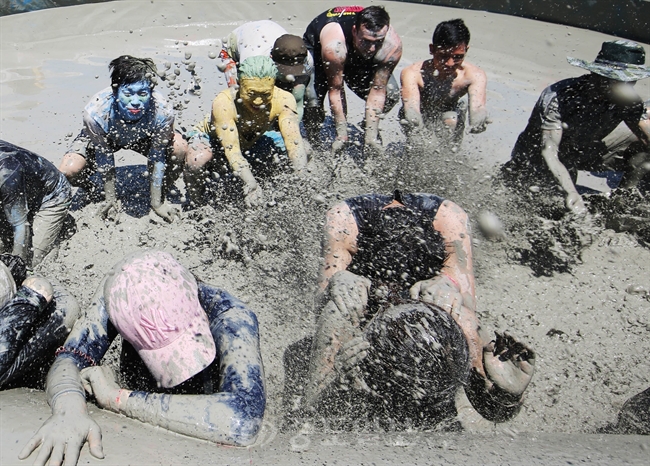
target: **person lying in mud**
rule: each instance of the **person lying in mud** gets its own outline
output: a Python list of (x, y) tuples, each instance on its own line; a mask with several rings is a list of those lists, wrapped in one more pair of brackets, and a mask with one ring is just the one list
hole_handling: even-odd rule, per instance
[(402, 97), (403, 105), (398, 116), (408, 136), (421, 129), (427, 129), (433, 132), (441, 142), (459, 145), (462, 140), (465, 126), (466, 105), (461, 98), (468, 94), (470, 133), (481, 133), (485, 130), (489, 121), (486, 106), (486, 96), (487, 80), (484, 70), (464, 60), (469, 48), (470, 32), (461, 18), (442, 22), (436, 26), (429, 49), (432, 59), (414, 63), (403, 70), (401, 74)]
[[(632, 86), (639, 80), (650, 77), (650, 68), (645, 65), (645, 50), (641, 45), (627, 40), (604, 41), (595, 62), (568, 57), (569, 64), (589, 70), (590, 74), (560, 81), (546, 88), (542, 93), (533, 110), (526, 128), (519, 136), (512, 152), (511, 160), (504, 165), (503, 170), (506, 182), (527, 189), (532, 185), (558, 185), (565, 193), (565, 206), (569, 211), (579, 214), (586, 212), (586, 206), (575, 185), (578, 170), (595, 171), (620, 171), (624, 174), (618, 187), (633, 188), (650, 170), (650, 122), (642, 101)], [(607, 138), (623, 121), (636, 139)]]
[[(371, 194), (350, 198), (328, 210), (325, 229), (324, 256), (319, 282), (324, 304), (319, 316), (310, 359), (309, 380), (304, 398), (304, 407), (332, 412), (341, 399), (346, 399), (345, 392), (360, 394), (364, 404), (376, 415), (382, 412), (394, 421), (400, 419), (418, 423), (433, 423), (455, 416), (454, 398), (463, 386), (474, 408), (489, 420), (502, 421), (514, 416), (522, 406), (524, 393), (534, 372), (535, 355), (531, 349), (506, 334), (491, 338), (481, 329), (477, 318), (471, 240), (467, 215), (458, 205), (431, 194), (409, 194), (396, 192), (394, 196)], [(360, 405), (351, 401), (357, 414)]]
[(28, 276), (25, 262), (18, 256), (7, 254), (0, 254), (0, 349), (0, 390), (20, 386), (43, 387), (46, 372), (54, 358), (54, 350), (64, 342), (80, 313), (76, 299), (71, 295), (56, 281), (33, 275)]
[[(131, 418), (189, 436), (229, 445), (244, 446), (253, 444), (260, 430), (266, 403), (265, 383), (259, 344), (259, 329), (256, 315), (228, 292), (198, 280), (168, 253), (148, 249), (123, 258), (102, 280), (86, 313), (75, 325), (64, 345), (57, 350), (57, 357), (47, 377), (46, 395), (53, 414), (22, 450), (19, 457), (25, 459), (40, 445), (35, 464), (57, 464), (76, 465), (82, 445), (88, 440), (90, 452), (95, 458), (103, 458), (100, 426), (89, 416), (86, 404), (86, 392), (92, 395), (100, 407)], [(130, 385), (129, 389), (119, 386), (111, 369), (99, 365), (113, 339), (119, 334), (123, 337), (121, 371)]]
[(82, 130), (74, 140), (64, 156), (59, 168), (73, 185), (84, 188), (89, 194), (96, 193), (99, 189), (90, 178), (95, 172), (100, 172), (104, 185), (105, 201), (100, 210), (102, 217), (113, 215), (120, 210), (115, 187), (115, 166), (114, 153), (121, 149), (129, 149), (148, 157), (150, 181), (151, 208), (157, 215), (170, 222), (179, 217), (179, 211), (165, 200), (165, 190), (171, 187), (181, 172), (187, 148), (187, 144), (180, 133), (174, 131), (174, 112), (172, 107), (159, 92), (155, 90), (157, 69), (153, 61), (148, 58), (139, 58), (125, 55), (112, 60), (109, 65), (111, 76), (111, 86), (94, 95), (84, 109)]
[(302, 121), (305, 95), (313, 68), (313, 60), (302, 38), (288, 33), (281, 25), (269, 20), (246, 22), (231, 32), (219, 56), (220, 60), (219, 69), (225, 73), (228, 87), (233, 87), (237, 85), (237, 64), (241, 63), (251, 56), (271, 56), (278, 70), (275, 85), (293, 95), (296, 101), (299, 121)]
[(348, 142), (345, 89), (344, 83), (359, 97), (365, 101), (365, 124), (364, 151), (382, 154), (383, 149), (379, 136), (379, 120), (399, 101), (399, 86), (392, 73), (402, 55), (402, 42), (390, 23), (390, 17), (382, 6), (339, 6), (320, 14), (309, 24), (303, 37), (314, 60), (314, 73), (309, 94), (316, 97), (310, 100), (305, 110), (304, 123), (311, 144), (319, 143), (320, 130), (325, 117), (324, 100), (327, 95), (336, 129), (336, 137), (332, 146), (333, 154), (342, 151)]
[(52, 249), (61, 231), (71, 203), (71, 187), (67, 180), (51, 162), (32, 152), (0, 139), (0, 199), (5, 218), (0, 221), (0, 232), (5, 248), (9, 247), (13, 254), (21, 257), (30, 267), (38, 265)]
[(252, 170), (261, 172), (268, 170), (279, 150), (277, 143), (263, 134), (278, 125), (286, 151), (294, 170), (301, 171), (307, 163), (307, 156), (300, 131), (295, 99), (291, 94), (275, 86), (277, 67), (269, 56), (252, 56), (243, 61), (238, 68), (239, 88), (228, 88), (217, 95), (212, 104), (212, 112), (187, 135), (190, 140), (185, 169), (185, 180), (192, 204), (201, 206), (205, 201), (205, 178), (209, 172), (226, 173), (228, 167), (243, 183), (246, 206), (259, 206), (263, 201), (263, 194)]

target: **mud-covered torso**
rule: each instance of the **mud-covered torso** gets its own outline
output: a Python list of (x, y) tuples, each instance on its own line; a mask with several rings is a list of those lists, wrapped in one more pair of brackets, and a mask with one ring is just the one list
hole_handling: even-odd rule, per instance
[(374, 285), (389, 284), (403, 290), (408, 288), (418, 281), (433, 277), (439, 272), (445, 259), (445, 245), (440, 233), (434, 230), (433, 222), (443, 198), (428, 194), (405, 194), (400, 197), (403, 206), (384, 208), (394, 200), (393, 196), (379, 195), (368, 195), (352, 198), (345, 201), (350, 208), (358, 226), (357, 249), (348, 270), (356, 274), (369, 278)]

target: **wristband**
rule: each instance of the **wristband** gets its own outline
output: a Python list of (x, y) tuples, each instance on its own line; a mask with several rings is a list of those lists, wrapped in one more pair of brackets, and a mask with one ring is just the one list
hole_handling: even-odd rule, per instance
[(443, 275), (449, 279), (456, 287), (458, 290), (459, 292), (461, 288), (458, 282), (448, 274), (443, 272), (442, 275)]
[(77, 388), (69, 388), (61, 391), (53, 395), (49, 402), (50, 406), (53, 407), (57, 399), (62, 395), (70, 393), (78, 393), (83, 399), (85, 403), (85, 394), (81, 389)]

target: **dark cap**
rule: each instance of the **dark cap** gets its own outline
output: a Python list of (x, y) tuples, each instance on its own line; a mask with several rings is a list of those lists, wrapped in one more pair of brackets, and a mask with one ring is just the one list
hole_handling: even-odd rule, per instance
[(650, 77), (650, 68), (645, 65), (645, 50), (641, 45), (631, 41), (626, 40), (604, 41), (594, 63), (568, 56), (568, 62), (572, 65), (577, 66), (608, 78), (619, 81), (635, 81)]
[(279, 37), (276, 41), (271, 52), (271, 57), (275, 63), (280, 73), (285, 76), (292, 75), (297, 77), (306, 75), (308, 73), (305, 66), (308, 53), (307, 47), (301, 37), (288, 34)]

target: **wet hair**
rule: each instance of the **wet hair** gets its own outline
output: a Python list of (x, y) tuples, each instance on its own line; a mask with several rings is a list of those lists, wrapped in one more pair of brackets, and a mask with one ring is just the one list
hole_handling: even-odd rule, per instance
[(362, 25), (371, 32), (377, 32), (390, 24), (390, 18), (387, 12), (383, 6), (369, 6), (356, 15), (355, 22), (355, 27), (358, 32)]
[(458, 46), (462, 44), (469, 45), (470, 39), (470, 34), (469, 30), (462, 19), (452, 19), (454, 20), (444, 21), (438, 24), (435, 29), (432, 38), (432, 44), (437, 48), (447, 49), (453, 47)]
[(151, 88), (155, 87), (156, 81), (157, 69), (152, 59), (148, 58), (138, 58), (128, 55), (123, 55), (111, 61), (109, 67), (111, 78), (111, 82), (114, 93), (120, 85), (131, 84), (141, 81), (149, 81)]
[(276, 79), (278, 72), (278, 70), (272, 58), (268, 56), (252, 56), (243, 61), (238, 68), (238, 79), (247, 78), (271, 78)]
[(452, 401), (458, 388), (467, 384), (470, 372), (469, 346), (462, 330), (449, 314), (437, 306), (411, 300), (402, 300), (402, 304), (390, 305), (377, 313), (364, 329), (365, 337), (370, 344), (368, 355), (360, 365), (366, 383), (382, 397), (385, 403), (396, 403), (395, 406), (444, 404)]

